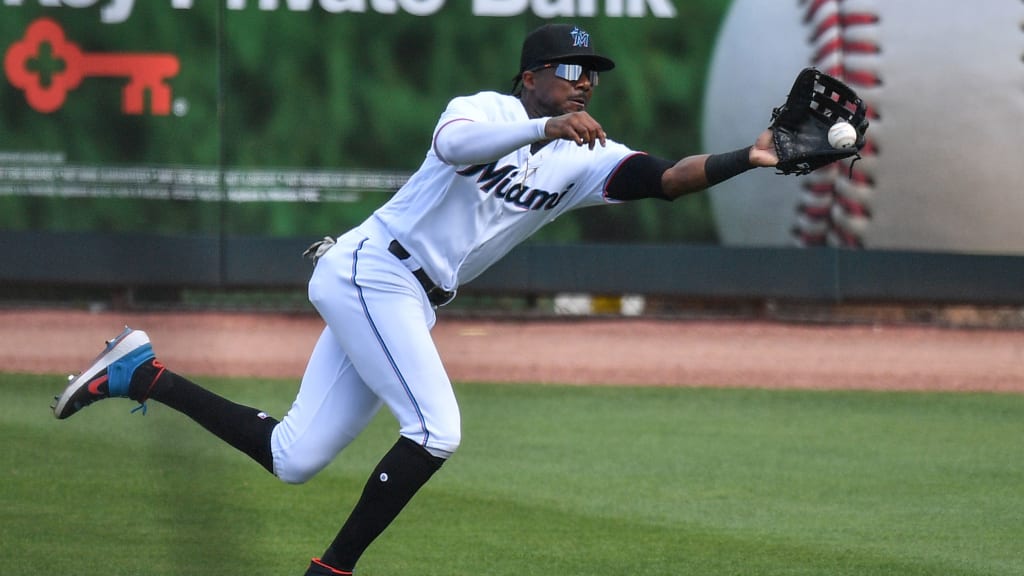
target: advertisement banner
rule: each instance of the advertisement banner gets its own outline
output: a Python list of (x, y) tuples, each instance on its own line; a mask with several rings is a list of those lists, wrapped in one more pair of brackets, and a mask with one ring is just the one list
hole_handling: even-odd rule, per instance
[[(618, 64), (596, 93), (591, 110), (612, 137), (639, 149), (672, 158), (699, 151), (700, 94), (716, 26), (724, 14), (727, 1), (629, 0), (229, 0), (220, 2), (104, 0), (0, 0), (0, 50), (4, 64), (0, 80), (0, 230), (140, 231), (175, 234), (216, 232), (298, 236), (340, 233), (361, 220), (388, 197), (422, 161), (437, 117), (452, 97), (484, 90), (510, 91), (524, 34), (548, 19), (579, 22)], [(542, 240), (644, 241), (663, 240), (715, 241), (706, 198), (679, 201), (670, 211), (657, 203), (582, 212), (539, 236)]]

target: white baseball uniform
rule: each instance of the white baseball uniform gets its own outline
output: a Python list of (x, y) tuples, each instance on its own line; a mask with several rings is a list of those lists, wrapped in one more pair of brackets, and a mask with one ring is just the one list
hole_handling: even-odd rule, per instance
[[(400, 434), (419, 443), (436, 456), (448, 457), (460, 443), (460, 415), (452, 387), (429, 332), (436, 320), (434, 307), (413, 271), (419, 269), (441, 289), (452, 292), (474, 278), (541, 227), (568, 210), (615, 201), (605, 196), (607, 181), (624, 159), (638, 153), (612, 140), (593, 149), (565, 140), (554, 140), (533, 154), (529, 145), (543, 138), (545, 118), (530, 120), (518, 97), (492, 92), (452, 99), (435, 128), (433, 144), (420, 168), (394, 196), (362, 224), (338, 238), (337, 243), (318, 260), (309, 287), (309, 298), (327, 324), (312, 354), (294, 405), (274, 431), (271, 442), (276, 474), (287, 482), (303, 482), (325, 466), (363, 430), (384, 403), (399, 421)], [(391, 249), (396, 241), (410, 257), (401, 260)]]

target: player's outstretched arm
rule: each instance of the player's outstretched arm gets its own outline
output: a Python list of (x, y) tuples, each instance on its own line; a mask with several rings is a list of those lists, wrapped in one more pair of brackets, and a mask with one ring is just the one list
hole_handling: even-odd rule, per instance
[(662, 185), (665, 195), (671, 199), (702, 190), (756, 167), (772, 167), (777, 164), (778, 158), (775, 152), (771, 130), (764, 130), (752, 146), (721, 154), (704, 154), (685, 157), (665, 172), (662, 177)]

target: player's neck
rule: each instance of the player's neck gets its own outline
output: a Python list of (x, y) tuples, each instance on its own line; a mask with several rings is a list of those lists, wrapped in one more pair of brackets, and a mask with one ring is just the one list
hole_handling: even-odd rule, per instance
[(528, 118), (533, 119), (539, 118), (549, 115), (542, 112), (534, 99), (530, 98), (524, 93), (520, 95), (520, 102), (527, 114)]
[(542, 140), (544, 141), (539, 141), (532, 144), (530, 150), (530, 154), (535, 154), (545, 147), (548, 144), (553, 140)]

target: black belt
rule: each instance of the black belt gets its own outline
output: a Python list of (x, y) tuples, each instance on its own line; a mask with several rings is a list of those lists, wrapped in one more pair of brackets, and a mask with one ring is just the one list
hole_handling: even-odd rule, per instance
[[(441, 306), (451, 301), (455, 294), (453, 291), (443, 290), (433, 282), (422, 268), (411, 271), (425, 291), (429, 301), (435, 306)], [(400, 260), (405, 260), (411, 257), (408, 251), (396, 240), (392, 240), (388, 247), (388, 251)]]

